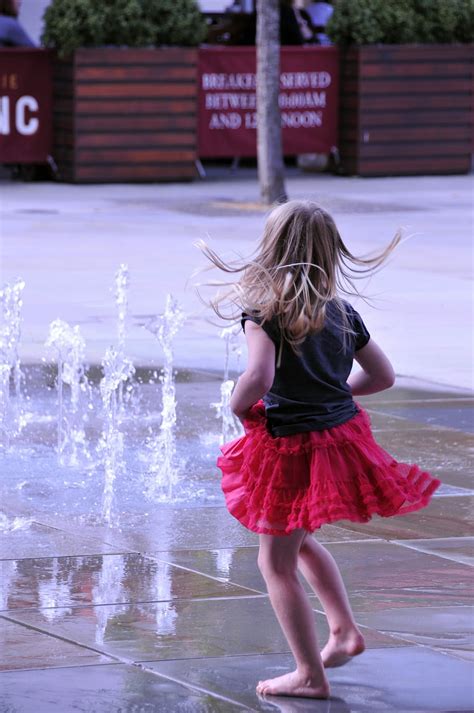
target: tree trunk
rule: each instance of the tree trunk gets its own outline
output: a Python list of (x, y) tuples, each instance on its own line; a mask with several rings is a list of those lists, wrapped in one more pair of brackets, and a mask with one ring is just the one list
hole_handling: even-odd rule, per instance
[(257, 149), (259, 182), (262, 202), (268, 205), (278, 202), (285, 202), (287, 199), (284, 182), (284, 168), (282, 148), (281, 119), (279, 103), (280, 69), (280, 54), (279, 31), (280, 19), (279, 0), (257, 0), (257, 32), (256, 36), (257, 56), (256, 94), (257, 98)]

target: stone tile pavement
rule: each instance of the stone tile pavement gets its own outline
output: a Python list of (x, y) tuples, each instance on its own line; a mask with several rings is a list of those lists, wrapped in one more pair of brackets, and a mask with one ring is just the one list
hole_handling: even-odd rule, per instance
[[(145, 517), (124, 513), (117, 526), (74, 518), (69, 511), (82, 491), (64, 488), (63, 510), (50, 503), (54, 487), (23, 487), (29, 472), (16, 473), (15, 487), (9, 487), (4, 459), (0, 463), (0, 713), (200, 713), (244, 711), (281, 711), (285, 713), (456, 713), (474, 711), (472, 655), (473, 466), (472, 349), (468, 326), (472, 321), (470, 273), (472, 261), (472, 176), (360, 179), (323, 176), (289, 176), (289, 197), (314, 199), (334, 214), (346, 242), (356, 254), (380, 249), (400, 226), (409, 237), (386, 269), (366, 285), (373, 302), (358, 305), (374, 336), (392, 357), (399, 377), (395, 389), (360, 401), (369, 410), (377, 440), (400, 460), (417, 461), (444, 482), (429, 507), (422, 512), (361, 525), (344, 521), (324, 527), (314, 535), (329, 548), (340, 564), (357, 620), (367, 635), (368, 651), (344, 667), (328, 671), (333, 693), (328, 701), (256, 696), (256, 680), (283, 673), (293, 662), (273, 614), (256, 562), (258, 538), (234, 520), (223, 506), (155, 507)], [(192, 273), (202, 262), (192, 243), (203, 237), (227, 257), (252, 252), (266, 213), (257, 205), (258, 189), (253, 172), (184, 185), (72, 186), (53, 184), (13, 184), (0, 179), (0, 284), (20, 276), (25, 279), (22, 361), (34, 365), (42, 363), (49, 322), (58, 317), (80, 326), (87, 342), (87, 362), (96, 366), (116, 337), (116, 312), (110, 286), (120, 262), (129, 264), (131, 279), (127, 349), (136, 366), (160, 366), (162, 357), (143, 325), (149, 317), (163, 310), (165, 294), (173, 291), (189, 317), (175, 341), (176, 365), (201, 371), (201, 382), (182, 387), (194, 403), (209, 404), (208, 370), (222, 371), (223, 344), (192, 289)], [(318, 599), (311, 594), (320, 643), (327, 637), (327, 624)], [(41, 440), (40, 426), (32, 430), (32, 453)], [(193, 417), (197, 429), (202, 413), (199, 406)]]
[[(147, 712), (280, 711), (284, 713), (457, 713), (474, 710), (472, 652), (473, 533), (472, 528), (472, 400), (465, 395), (393, 388), (389, 392), (362, 400), (373, 420), (375, 437), (397, 457), (415, 459), (440, 477), (444, 484), (427, 509), (421, 512), (387, 520), (375, 518), (365, 526), (343, 521), (323, 527), (315, 536), (326, 545), (340, 565), (356, 617), (367, 638), (368, 651), (343, 667), (328, 671), (333, 695), (326, 701), (256, 695), (256, 680), (283, 673), (293, 662), (272, 610), (256, 562), (258, 537), (242, 528), (222, 506), (183, 508), (176, 512), (158, 507), (142, 527), (125, 519), (117, 526), (76, 524), (53, 514), (35, 517), (26, 528), (13, 519), (23, 514), (13, 506), (5, 511), (10, 523), (0, 541), (0, 713)], [(319, 639), (323, 643), (329, 630), (318, 599), (311, 594)]]

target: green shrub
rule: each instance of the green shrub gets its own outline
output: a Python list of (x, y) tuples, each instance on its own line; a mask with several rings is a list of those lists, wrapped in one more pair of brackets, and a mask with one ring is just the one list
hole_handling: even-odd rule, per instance
[(456, 4), (457, 8), (456, 36), (458, 42), (467, 43), (473, 42), (474, 34), (474, 0), (457, 0)]
[[(143, 12), (143, 6), (141, 0), (101, 0), (105, 15), (103, 26), (103, 32), (101, 44), (108, 45), (122, 45), (145, 46), (152, 44), (152, 30), (150, 22)], [(64, 0), (59, 0), (62, 4)]]
[(146, 13), (153, 25), (153, 41), (155, 45), (170, 44), (188, 46), (197, 45), (205, 39), (207, 32), (206, 26), (195, 0), (141, 0), (146, 8)]
[(195, 0), (53, 0), (44, 13), (44, 30), (42, 38), (44, 46), (57, 48), (61, 56), (68, 55), (79, 47), (94, 47), (108, 45), (123, 45), (133, 47), (142, 47), (160, 45), (176, 45), (193, 46), (198, 44), (204, 39), (206, 32), (205, 24)]
[(103, 24), (105, 15), (102, 7), (98, 4), (93, 6), (90, 0), (77, 0), (73, 3), (69, 0), (54, 0), (44, 13), (44, 28), (41, 40), (45, 46), (58, 48), (62, 54), (68, 54), (79, 46), (93, 46), (101, 42)]
[(450, 43), (455, 36), (457, 23), (458, 2), (451, 0), (449, 3), (444, 0), (414, 0), (417, 16), (417, 29), (418, 41), (422, 43)]
[(340, 45), (430, 43), (443, 43), (472, 42), (474, 38), (474, 0), (337, 0), (333, 15), (327, 27), (328, 34), (335, 43)]
[(389, 0), (338, 0), (332, 17), (327, 28), (327, 32), (334, 42), (341, 45), (358, 44), (374, 44), (386, 42), (414, 42), (413, 21), (414, 10), (410, 7), (410, 0), (400, 0), (396, 2)]

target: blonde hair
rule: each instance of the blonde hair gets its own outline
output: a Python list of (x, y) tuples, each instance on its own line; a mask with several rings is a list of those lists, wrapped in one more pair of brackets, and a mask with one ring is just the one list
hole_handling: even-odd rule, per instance
[[(342, 316), (343, 329), (347, 334), (352, 332), (340, 294), (360, 294), (354, 284), (353, 279), (365, 277), (377, 270), (400, 242), (401, 236), (399, 232), (378, 256), (358, 257), (350, 252), (343, 242), (333, 219), (323, 208), (311, 201), (293, 200), (276, 207), (268, 216), (262, 237), (254, 258), (240, 263), (226, 263), (201, 240), (198, 246), (214, 266), (227, 273), (242, 273), (239, 280), (226, 284), (226, 290), (217, 294), (210, 304), (220, 318), (236, 320), (241, 311), (257, 316), (264, 323), (276, 317), (283, 338), (296, 350), (309, 334), (320, 331), (325, 324), (327, 303), (334, 301)], [(231, 313), (225, 314), (223, 306), (231, 306)]]

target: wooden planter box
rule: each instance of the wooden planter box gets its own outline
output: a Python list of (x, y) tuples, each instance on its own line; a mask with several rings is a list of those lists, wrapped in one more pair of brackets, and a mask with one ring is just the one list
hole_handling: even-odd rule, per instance
[(342, 172), (364, 176), (467, 173), (471, 166), (472, 138), (472, 45), (383, 45), (352, 48), (341, 55), (340, 148)]
[(197, 116), (197, 50), (189, 48), (132, 49), (131, 48), (102, 48), (80, 49), (67, 61), (56, 60), (54, 71), (54, 135), (53, 156), (58, 166), (61, 180), (76, 182), (123, 182), (189, 180), (196, 176)]

